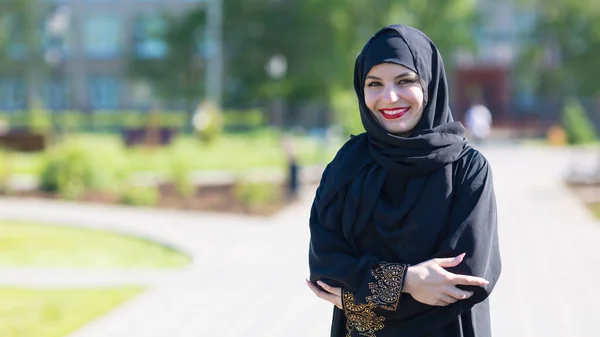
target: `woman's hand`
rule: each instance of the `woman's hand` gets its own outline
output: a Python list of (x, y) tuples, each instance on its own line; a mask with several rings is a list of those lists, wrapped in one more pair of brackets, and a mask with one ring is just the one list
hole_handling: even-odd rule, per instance
[(323, 290), (319, 289), (312, 281), (306, 280), (307, 284), (312, 291), (320, 298), (325, 300), (333, 304), (340, 309), (343, 309), (341, 296), (342, 290), (341, 288), (333, 287), (330, 286), (321, 281), (317, 281), (317, 283)]
[(410, 267), (407, 272), (403, 291), (410, 294), (414, 299), (425, 304), (436, 306), (446, 306), (459, 300), (463, 300), (473, 296), (472, 292), (461, 290), (455, 285), (485, 286), (489, 281), (479, 277), (464, 275), (459, 275), (448, 272), (444, 268), (457, 266), (463, 261), (464, 253), (454, 258), (435, 258)]

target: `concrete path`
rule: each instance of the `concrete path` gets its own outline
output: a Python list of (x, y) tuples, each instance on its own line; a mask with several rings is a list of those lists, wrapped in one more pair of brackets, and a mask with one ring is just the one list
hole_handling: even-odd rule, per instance
[[(149, 285), (147, 292), (85, 326), (69, 337), (250, 336), (328, 336), (332, 307), (312, 295), (303, 282), (307, 274), (308, 212), (313, 191), (308, 190), (301, 202), (269, 219), (205, 213), (189, 213), (10, 199), (0, 199), (0, 218), (42, 221), (105, 229), (141, 236), (180, 248), (195, 257), (191, 267), (169, 273), (101, 271), (0, 271), (0, 278), (8, 283), (19, 283), (35, 275), (39, 282), (23, 283), (30, 286), (70, 284), (100, 284), (139, 283)], [(597, 162), (594, 152), (529, 147), (521, 148), (505, 145), (482, 147), (482, 151), (492, 164), (497, 192), (504, 271), (491, 300), (495, 337), (530, 337), (598, 336), (596, 321), (600, 320), (600, 291), (597, 285), (600, 280), (600, 225), (560, 182), (569, 167), (590, 168)]]

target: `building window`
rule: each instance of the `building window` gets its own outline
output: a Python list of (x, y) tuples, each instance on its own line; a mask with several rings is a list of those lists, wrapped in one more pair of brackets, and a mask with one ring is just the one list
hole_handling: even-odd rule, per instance
[(140, 58), (145, 59), (152, 59), (165, 57), (167, 53), (168, 47), (164, 37), (167, 28), (165, 19), (161, 16), (156, 14), (154, 15), (146, 15), (138, 17), (135, 21), (134, 26), (134, 39), (136, 55)]
[(87, 56), (94, 58), (110, 58), (118, 56), (121, 50), (120, 42), (121, 30), (121, 26), (117, 18), (109, 15), (99, 15), (86, 18), (83, 30), (84, 46)]
[(71, 108), (71, 104), (70, 96), (71, 98), (70, 86), (66, 80), (60, 79), (55, 79), (46, 83), (44, 87), (44, 100), (48, 109), (55, 110), (66, 110)]
[(119, 108), (119, 81), (114, 76), (100, 75), (98, 76), (92, 76), (89, 81), (89, 97), (90, 107), (95, 110), (106, 109), (110, 110)]
[(12, 78), (4, 78), (0, 80), (0, 109), (5, 110), (20, 110), (25, 109), (26, 105), (26, 87), (24, 79)]

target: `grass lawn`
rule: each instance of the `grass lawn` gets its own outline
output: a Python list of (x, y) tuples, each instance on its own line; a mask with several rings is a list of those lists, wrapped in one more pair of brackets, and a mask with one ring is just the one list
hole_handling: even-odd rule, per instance
[[(172, 161), (173, 155), (182, 155), (192, 170), (215, 170), (224, 169), (236, 171), (242, 171), (254, 168), (273, 167), (285, 168), (285, 155), (280, 144), (280, 140), (275, 132), (266, 130), (249, 134), (225, 134), (211, 144), (202, 143), (196, 137), (189, 135), (178, 136), (170, 146), (153, 150), (140, 148), (127, 149), (126, 152), (132, 171), (150, 171), (164, 173), (168, 171)], [(316, 138), (304, 137), (295, 137), (294, 142), (296, 151), (301, 165), (311, 165), (332, 159), (340, 144), (325, 150)], [(32, 174), (37, 175), (43, 162), (43, 155), (38, 153), (28, 154), (16, 153), (10, 155), (10, 171), (14, 174)], [(107, 134), (74, 134), (69, 138), (89, 145), (90, 150), (105, 146), (109, 147), (122, 146), (120, 136)]]
[(65, 227), (6, 221), (0, 219), (0, 266), (59, 267), (95, 267), (118, 268), (144, 267), (153, 268), (168, 268), (186, 266), (190, 260), (188, 256), (158, 244), (140, 239), (102, 231)]
[(128, 287), (124, 288), (102, 289), (38, 289), (0, 288), (0, 336), (5, 337), (63, 337), (76, 330), (92, 319), (101, 315), (118, 305), (140, 293), (144, 289), (135, 287)]

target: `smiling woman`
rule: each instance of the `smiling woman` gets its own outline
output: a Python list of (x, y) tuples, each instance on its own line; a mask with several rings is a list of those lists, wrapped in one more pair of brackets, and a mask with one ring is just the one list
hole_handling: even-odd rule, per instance
[(402, 65), (391, 63), (384, 63), (375, 66), (370, 70), (366, 77), (364, 92), (365, 100), (366, 105), (381, 125), (389, 132), (398, 135), (407, 135), (413, 130), (423, 113), (424, 92), (419, 80), (418, 74)]
[(331, 337), (391, 337), (404, 336), (437, 337), (491, 336), (489, 297), (500, 274), (501, 265), (497, 232), (496, 203), (490, 166), (483, 155), (468, 145), (463, 125), (454, 121), (450, 110), (448, 88), (442, 59), (433, 42), (422, 32), (404, 25), (384, 27), (368, 41), (356, 60), (354, 72), (354, 86), (359, 105), (360, 117), (366, 133), (355, 136), (346, 142), (324, 171), (314, 199), (309, 222), (311, 236), (309, 253), (310, 275), (308, 285), (316, 295), (334, 305)]

